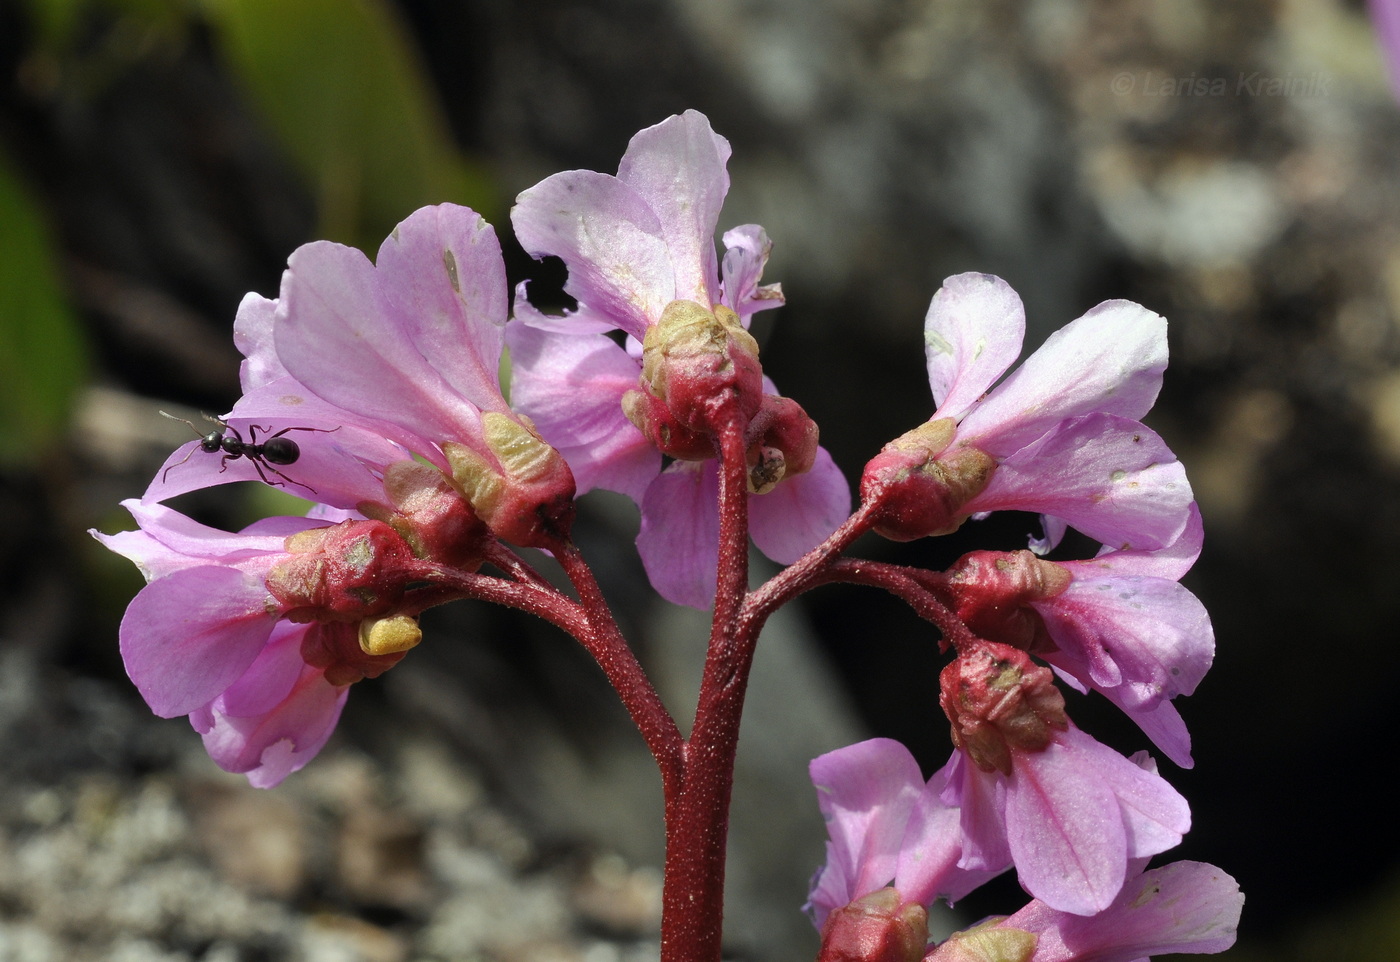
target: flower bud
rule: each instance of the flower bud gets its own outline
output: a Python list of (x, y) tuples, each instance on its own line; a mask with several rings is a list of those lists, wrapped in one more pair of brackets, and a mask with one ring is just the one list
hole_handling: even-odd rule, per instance
[(984, 490), (990, 482), (996, 463), (990, 455), (968, 445), (948, 449), (956, 432), (956, 424), (948, 418), (924, 424), (889, 443), (865, 466), (860, 487), (862, 501), (874, 508), (874, 531), (891, 540), (902, 541), (954, 532), (964, 520), (961, 508)]
[(485, 545), (491, 534), (459, 490), (436, 468), (416, 461), (401, 461), (389, 465), (384, 474), (384, 489), (395, 510), (385, 511), (377, 505), (361, 505), (361, 512), (390, 524), (408, 542), (417, 557), (441, 562), (466, 571), (474, 571), (481, 565)]
[(289, 620), (300, 622), (317, 621), (355, 622), (387, 613), (397, 606), (403, 594), (407, 571), (414, 557), (410, 547), (394, 529), (383, 522), (350, 520), (328, 527), (311, 528), (290, 536), (285, 542), (289, 557), (269, 570), (265, 584)]
[[(365, 678), (377, 677), (402, 660), (407, 648), (381, 652), (371, 652), (362, 645), (364, 627), (341, 623), (315, 624), (306, 634), (301, 643), (300, 654), (305, 664), (324, 670), (326, 681), (335, 686), (349, 685)], [(402, 631), (404, 626), (400, 623), (393, 631)], [(395, 617), (384, 621), (395, 622)]]
[(717, 434), (732, 417), (746, 422), (758, 412), (763, 396), (762, 372), (758, 357), (758, 343), (743, 327), (737, 314), (725, 306), (716, 306), (712, 311), (693, 301), (679, 300), (668, 303), (657, 323), (647, 329), (643, 343), (642, 383), (652, 396), (664, 403), (679, 425), (700, 435)]
[(1028, 550), (1014, 552), (976, 551), (966, 554), (950, 568), (948, 588), (954, 598), (954, 610), (959, 619), (979, 637), (1031, 651), (1046, 651), (1054, 648), (1041, 616), (1029, 603), (1049, 599), (1063, 592), (1073, 580), (1069, 571), (1060, 565), (1038, 558)]
[(698, 433), (680, 424), (665, 402), (651, 394), (646, 388), (626, 391), (622, 399), (622, 408), (625, 415), (651, 442), (662, 454), (679, 460), (698, 461), (714, 457), (716, 452), (714, 439), (709, 435)]
[(476, 512), (496, 536), (515, 545), (550, 548), (567, 539), (576, 512), (574, 477), (562, 455), (542, 439), (528, 423), (497, 412), (483, 413), (483, 438), (491, 458), (464, 444), (449, 442), (442, 446), (457, 481)]
[(815, 460), (819, 442), (819, 427), (794, 400), (780, 396), (765, 395), (758, 413), (749, 424), (749, 436), (758, 438), (748, 448), (749, 480), (748, 488), (751, 493), (765, 494), (785, 478), (795, 476), (810, 470)]
[(897, 890), (887, 887), (859, 898), (829, 915), (822, 929), (822, 943), (816, 962), (918, 962), (924, 956), (928, 939), (927, 910), (917, 902), (905, 902)]
[(1001, 644), (983, 641), (969, 651), (959, 651), (957, 658), (941, 672), (940, 702), (952, 725), (952, 739), (982, 771), (1011, 774), (1013, 752), (1039, 752), (1048, 747), (1057, 732), (1069, 728), (1062, 695), (1054, 683), (1051, 669), (1033, 664), (1026, 652)]

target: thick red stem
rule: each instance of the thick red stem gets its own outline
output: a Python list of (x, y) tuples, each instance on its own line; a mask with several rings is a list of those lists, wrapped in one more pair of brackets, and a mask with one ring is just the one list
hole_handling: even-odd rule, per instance
[(662, 962), (719, 962), (721, 956), (725, 853), (730, 799), (741, 715), (756, 633), (739, 631), (739, 617), (747, 590), (748, 565), (747, 476), (742, 426), (735, 421), (720, 437), (719, 552), (715, 605), (708, 650), (692, 732), (685, 746), (683, 780), (680, 791), (666, 796), (666, 849), (661, 952)]

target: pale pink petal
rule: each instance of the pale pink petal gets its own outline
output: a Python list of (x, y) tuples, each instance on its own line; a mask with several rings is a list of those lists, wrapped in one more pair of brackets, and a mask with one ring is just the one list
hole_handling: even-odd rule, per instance
[(895, 875), (895, 887), (905, 899), (929, 906), (938, 897), (953, 903), (993, 878), (1005, 869), (969, 871), (958, 867), (963, 845), (960, 810), (943, 800), (951, 769), (951, 762), (934, 775), (922, 789), (909, 814), (907, 827), (899, 846), (899, 857)]
[(522, 282), (516, 286), (512, 315), (514, 320), (537, 330), (569, 335), (578, 335), (594, 333), (606, 333), (617, 329), (618, 325), (614, 320), (584, 305), (560, 315), (545, 314), (534, 306), (529, 300), (526, 292), (529, 282)]
[(1184, 769), (1191, 769), (1194, 765), (1191, 755), (1191, 738), (1180, 713), (1170, 701), (1163, 701), (1150, 708), (1131, 709), (1123, 705), (1116, 690), (1110, 690), (1102, 693), (1127, 714), (1163, 753), (1175, 764)]
[(640, 503), (648, 486), (661, 470), (661, 455), (622, 412), (622, 396), (638, 386), (639, 364), (612, 340), (601, 334), (566, 335), (537, 330), (524, 324), (512, 323), (506, 331), (512, 358), (511, 400), (516, 409), (530, 417), (544, 439), (563, 454), (573, 473), (579, 495), (595, 487), (622, 492)]
[(656, 214), (674, 271), (674, 299), (688, 299), (708, 307), (719, 302), (716, 289), (719, 280), (714, 241), (714, 235), (723, 201), (729, 186), (726, 164), (731, 152), (727, 140), (714, 133), (706, 116), (690, 109), (634, 135), (620, 163), (617, 179), (632, 188)]
[(1060, 596), (1031, 604), (1041, 615), (1058, 649), (1045, 659), (1102, 689), (1123, 686), (1120, 697), (1129, 710), (1147, 709), (1164, 700), (1192, 693), (1212, 663), (1215, 641), (1209, 617), (1200, 601), (1177, 582), (1159, 578), (1126, 576), (1075, 579)]
[(1166, 319), (1130, 301), (1106, 301), (1053, 334), (962, 421), (958, 437), (999, 458), (1027, 445), (1064, 420), (1097, 412), (1137, 420), (1146, 414), (1158, 395), (1167, 361)]
[(249, 668), (215, 700), (221, 714), (246, 717), (264, 714), (274, 709), (289, 695), (307, 666), (301, 655), (302, 642), (310, 631), (317, 629), (314, 623), (301, 624), (281, 620), (274, 628), (267, 643)]
[[(1099, 769), (1099, 756), (1087, 757), (1078, 744), (1064, 744), (1063, 733), (1043, 751), (1017, 754), (1011, 775), (1006, 781), (1006, 827), (1008, 843), (1021, 883), (1033, 896), (1062, 911), (1086, 915), (1105, 909), (1118, 894), (1126, 874), (1127, 836), (1118, 800)], [(1125, 765), (1132, 764), (1115, 755)]]
[[(382, 474), (387, 464), (414, 457), (407, 448), (383, 437), (378, 428), (365, 428), (360, 419), (315, 398), (302, 405), (290, 404), (280, 411), (274, 393), (281, 397), (279, 386), (296, 383), (285, 378), (245, 396), (225, 422), (247, 443), (263, 442), (278, 433), (297, 444), (299, 454), (292, 464), (276, 464), (248, 457), (230, 458), (221, 451), (205, 452), (196, 440), (178, 448), (157, 472), (141, 500), (148, 502), (164, 501), (193, 490), (238, 481), (260, 481), (280, 488), (295, 496), (351, 508), (365, 500), (383, 501)], [(432, 446), (416, 438), (423, 446), (419, 449), (435, 452)]]
[(348, 686), (334, 686), (325, 681), (324, 673), (301, 662), (298, 647), (307, 627), (297, 625), (298, 629), (273, 643), (236, 685), (282, 692), (279, 698), (255, 709), (251, 702), (234, 705), (227, 696), (215, 700), (209, 707), (191, 718), (200, 732), (211, 758), (224, 770), (246, 774), (253, 787), (265, 788), (274, 786), (312, 760), (332, 734), (348, 694)]
[(702, 462), (675, 461), (650, 484), (642, 500), (641, 526), (637, 546), (651, 584), (668, 601), (705, 610), (712, 606), (716, 585), (719, 527), (717, 502), (718, 480), (715, 461)]
[(1119, 547), (1160, 548), (1178, 539), (1188, 523), (1193, 496), (1183, 468), (1159, 436), (1138, 422), (1099, 413), (1068, 422), (1002, 461), (987, 488), (963, 507), (966, 513), (1000, 510), (1033, 511), (1063, 519), (1078, 530), (1103, 543)]
[(1080, 740), (1083, 753), (1097, 755), (1096, 769), (1118, 798), (1127, 836), (1127, 854), (1130, 859), (1146, 858), (1177, 846), (1192, 825), (1188, 801), (1157, 773), (1155, 763), (1146, 752), (1137, 752), (1129, 761), (1075, 728), (1068, 735)]
[(254, 293), (245, 294), (237, 310), (234, 325), (234, 344), (245, 358), (240, 369), (240, 383), (245, 393), (288, 375), (276, 355), (274, 340), (274, 320), (277, 302)]
[[(110, 536), (95, 532), (94, 536), (111, 550), (134, 562), (150, 581), (182, 569), (215, 563), (227, 565), (284, 554), (286, 533), (257, 531), (235, 534), (203, 525), (166, 506), (128, 499), (122, 502), (143, 530), (123, 532)], [(300, 530), (317, 525), (304, 519), (294, 519)]]
[(925, 785), (917, 762), (901, 743), (888, 739), (872, 739), (822, 755), (810, 763), (809, 769), (830, 839), (827, 867), (848, 885), (844, 892), (824, 891), (823, 901), (811, 900), (819, 928), (829, 912), (889, 884), (894, 879), (910, 814)]
[(1000, 278), (985, 274), (967, 273), (949, 277), (933, 298), (926, 316), (924, 335), (930, 383), (937, 412), (935, 418), (961, 418), (1018, 357), (1024, 335), (1025, 319), (1023, 304), (1013, 289)]
[(959, 867), (966, 870), (998, 873), (1011, 865), (1012, 859), (1007, 843), (1004, 811), (1005, 805), (1005, 790), (1002, 778), (997, 774), (983, 772), (970, 762), (962, 751), (955, 751), (948, 767), (948, 785), (942, 797), (945, 803), (958, 806), (963, 839)]
[(636, 191), (613, 176), (587, 171), (572, 171), (553, 175), (519, 195), (511, 216), (516, 235), (525, 250), (537, 259), (550, 255), (562, 257), (570, 273), (564, 289), (583, 305), (612, 319), (614, 325), (640, 339), (676, 296), (676, 280), (663, 226), (650, 206)]
[(128, 674), (154, 713), (162, 717), (185, 716), (211, 701), (242, 675), (262, 649), (278, 616), (268, 608), (270, 599), (261, 580), (229, 567), (198, 567), (177, 571), (146, 586), (130, 603), (120, 627), (120, 650)]
[(419, 209), (398, 225), (381, 246), (375, 263), (387, 305), (399, 321), (395, 328), (435, 367), (452, 389), (483, 410), (506, 411), (499, 379), (504, 327), (509, 311), (508, 290), (500, 246), (493, 228), (471, 209), (449, 203)]
[(813, 467), (807, 472), (783, 480), (769, 493), (749, 497), (750, 532), (754, 542), (766, 557), (781, 564), (790, 564), (826, 539), (851, 513), (851, 497), (849, 484), (826, 450), (819, 447)]
[(723, 303), (737, 313), (746, 327), (750, 316), (758, 311), (783, 306), (784, 298), (780, 284), (762, 285), (758, 283), (770, 255), (772, 244), (762, 227), (750, 224), (730, 229), (724, 233), (723, 240), (726, 250), (721, 264)]
[(401, 425), (432, 441), (465, 441), (479, 435), (479, 410), (457, 392), (412, 342), (404, 320), (388, 302), (374, 265), (358, 250), (327, 242), (317, 242), (300, 247), (290, 258), (278, 305), (276, 328), (276, 352), (291, 375), (317, 395), (338, 406), (361, 415)]
[(1118, 550), (1106, 545), (1094, 559), (1066, 563), (1078, 577), (1090, 577), (1092, 571), (1103, 574), (1136, 575), (1178, 580), (1188, 572), (1199, 556), (1203, 543), (1203, 527), (1199, 506), (1193, 502), (1191, 506), (1187, 526), (1173, 542), (1163, 548), (1152, 550)]
[(1036, 933), (1039, 938), (1031, 962), (1128, 962), (1169, 953), (1221, 953), (1234, 944), (1244, 899), (1235, 880), (1214, 865), (1180, 860), (1129, 880), (1111, 906), (1098, 915), (1086, 917), (1060, 912), (1036, 900), (998, 924), (1003, 927)]

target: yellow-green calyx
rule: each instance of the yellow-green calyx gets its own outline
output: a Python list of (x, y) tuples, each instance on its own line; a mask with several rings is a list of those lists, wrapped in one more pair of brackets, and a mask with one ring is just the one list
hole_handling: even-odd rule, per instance
[(763, 394), (757, 342), (744, 328), (737, 314), (722, 304), (711, 309), (689, 300), (676, 300), (667, 305), (657, 323), (649, 327), (644, 335), (641, 384), (646, 392), (664, 405), (679, 426), (704, 434), (717, 432), (726, 418), (738, 417), (746, 421), (758, 411)]
[(573, 518), (574, 478), (563, 456), (537, 434), (527, 419), (517, 419), (501, 413), (489, 412), (482, 415), (482, 438), (489, 455), (464, 444), (448, 442), (442, 446), (456, 482), (476, 513), (498, 537), (518, 545), (549, 547), (566, 535)]
[(1032, 958), (1038, 943), (1038, 936), (1032, 932), (1011, 928), (998, 927), (1001, 919), (992, 919), (973, 928), (954, 934), (927, 957), (927, 962), (1027, 962)]

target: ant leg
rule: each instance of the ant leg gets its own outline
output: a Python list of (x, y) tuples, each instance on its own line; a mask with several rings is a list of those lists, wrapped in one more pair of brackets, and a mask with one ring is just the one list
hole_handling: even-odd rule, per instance
[[(308, 485), (290, 478), (271, 464), (254, 458), (253, 463), (263, 481), (270, 486), (278, 486), (286, 488), (289, 484), (301, 487), (314, 494), (316, 490)], [(264, 472), (264, 468), (283, 479), (282, 483), (269, 480)]]

